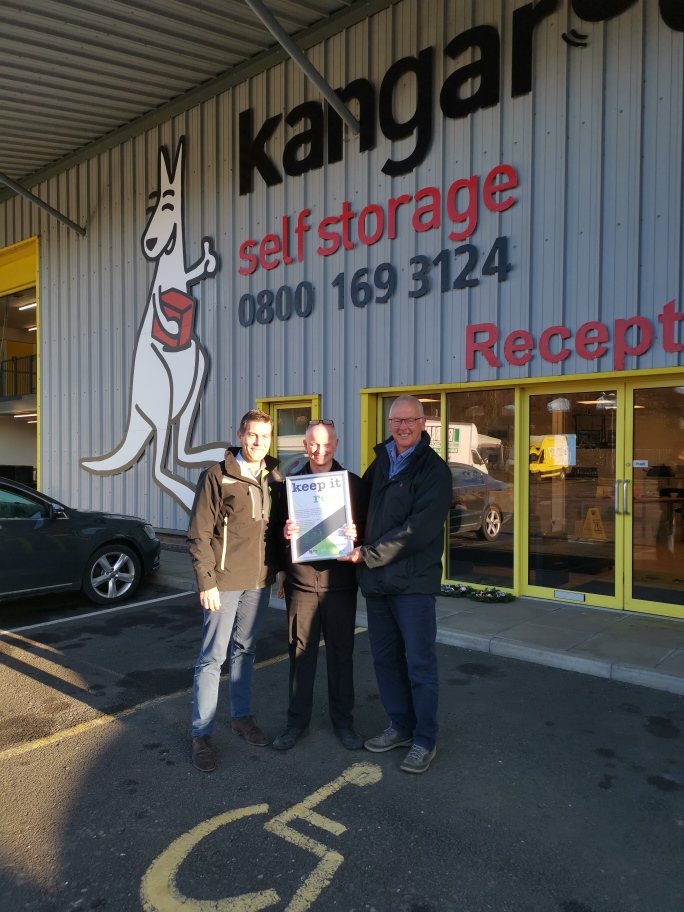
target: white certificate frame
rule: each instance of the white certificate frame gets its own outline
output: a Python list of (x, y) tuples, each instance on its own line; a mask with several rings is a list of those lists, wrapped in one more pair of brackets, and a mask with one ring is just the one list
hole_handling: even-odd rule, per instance
[(332, 560), (350, 553), (356, 545), (342, 533), (342, 528), (353, 521), (352, 514), (348, 472), (342, 471), (289, 476), (285, 479), (289, 516), (301, 529), (290, 539), (292, 563)]

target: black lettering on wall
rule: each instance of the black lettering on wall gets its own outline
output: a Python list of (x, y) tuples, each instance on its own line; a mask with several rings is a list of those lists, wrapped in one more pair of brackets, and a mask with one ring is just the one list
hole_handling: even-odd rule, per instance
[(265, 150), (265, 144), (272, 136), (281, 119), (282, 115), (276, 115), (266, 120), (257, 135), (253, 137), (254, 123), (254, 112), (252, 108), (239, 113), (239, 192), (241, 196), (252, 192), (254, 185), (254, 168), (258, 170), (267, 185), (272, 186), (282, 182), (282, 176)]
[(571, 0), (571, 4), (575, 13), (580, 19), (590, 22), (599, 22), (608, 20), (621, 14), (636, 2), (636, 0)]
[(684, 3), (680, 0), (660, 0), (660, 11), (662, 19), (668, 27), (676, 31), (684, 31)]
[(515, 10), (513, 14), (512, 57), (512, 97), (517, 97), (532, 92), (532, 82), (533, 31), (542, 20), (556, 10), (558, 0), (540, 0), (536, 4), (530, 3)]
[[(391, 176), (407, 174), (425, 160), (431, 144), (433, 127), (433, 47), (428, 47), (419, 53), (418, 57), (405, 57), (394, 63), (387, 71), (382, 82), (379, 95), (379, 119), (382, 132), (391, 141), (403, 140), (416, 132), (416, 144), (412, 153), (403, 160), (387, 159), (381, 171)], [(394, 116), (393, 105), (394, 89), (401, 78), (408, 73), (415, 73), (417, 82), (416, 107), (413, 116), (407, 121), (397, 122)]]
[[(303, 120), (307, 119), (310, 123), (310, 128), (302, 131), (290, 139), (283, 150), (283, 168), (288, 176), (297, 176), (322, 167), (324, 163), (324, 114), (322, 106), (319, 102), (309, 101), (296, 106), (285, 118), (288, 125), (294, 127)], [(311, 146), (308, 154), (298, 159), (299, 150), (308, 145)]]
[[(470, 47), (479, 47), (481, 55), (479, 59), (456, 70), (445, 80), (440, 95), (440, 107), (446, 117), (455, 118), (465, 117), (476, 111), (499, 103), (500, 67), (500, 41), (497, 29), (493, 26), (482, 25), (472, 28), (460, 34), (446, 46), (445, 53), (454, 60)], [(460, 89), (468, 81), (480, 77), (480, 84), (477, 90), (469, 96), (461, 97)]]
[[(376, 143), (375, 96), (375, 88), (369, 80), (361, 78), (350, 82), (346, 87), (335, 90), (337, 95), (345, 104), (354, 98), (359, 104), (360, 141), (358, 151), (363, 152), (375, 148)], [(343, 157), (343, 123), (342, 119), (333, 108), (327, 105), (328, 131), (328, 163), (332, 164), (341, 161)]]

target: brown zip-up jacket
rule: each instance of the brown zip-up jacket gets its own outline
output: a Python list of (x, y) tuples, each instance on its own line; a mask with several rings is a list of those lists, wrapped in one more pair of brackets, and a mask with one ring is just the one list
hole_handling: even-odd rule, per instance
[(284, 494), (284, 483), (277, 469), (278, 460), (267, 455), (260, 481), (243, 474), (235, 457), (241, 451), (237, 446), (226, 450), (225, 460), (206, 469), (199, 478), (187, 535), (187, 539), (199, 590), (203, 592), (216, 587), (221, 591), (238, 591), (262, 588), (273, 583), (277, 571), (284, 568), (284, 551), (275, 527), (280, 501)]

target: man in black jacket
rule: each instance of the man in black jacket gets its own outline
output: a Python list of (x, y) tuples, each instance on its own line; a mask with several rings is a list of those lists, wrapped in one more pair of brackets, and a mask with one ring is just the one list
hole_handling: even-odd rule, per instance
[[(314, 684), (321, 632), (324, 637), (326, 649), (329, 713), (335, 733), (343, 745), (350, 750), (362, 748), (364, 742), (353, 729), (354, 690), (352, 657), (354, 645), (357, 588), (356, 569), (351, 565), (332, 560), (294, 563), (288, 559), (284, 591), (287, 607), (290, 668), (287, 728), (272, 744), (276, 750), (288, 750), (305, 734), (309, 727), (312, 710)], [(299, 476), (344, 470), (334, 458), (338, 443), (333, 423), (329, 418), (310, 422), (303, 444), (310, 461), (295, 475)], [(350, 471), (348, 475), (353, 515), (357, 533), (362, 536), (365, 517), (365, 501), (361, 479)], [(283, 498), (282, 520), (286, 540), (299, 529), (287, 516), (287, 499)]]
[(284, 487), (277, 460), (267, 454), (271, 443), (273, 422), (269, 415), (259, 410), (251, 410), (242, 419), (237, 435), (241, 446), (227, 449), (224, 461), (205, 470), (198, 482), (187, 537), (204, 615), (201, 650), (195, 669), (192, 722), (192, 760), (197, 769), (208, 773), (216, 767), (211, 738), (217, 703), (221, 667), (230, 646), (230, 696), (232, 731), (254, 746), (265, 746), (270, 742), (268, 736), (257, 724), (251, 711), (251, 683), (257, 637), (270, 600), (271, 585), (283, 564), (283, 550), (275, 521)]
[(444, 526), (452, 498), (451, 472), (444, 461), (431, 448), (421, 401), (411, 396), (399, 396), (391, 406), (389, 422), (392, 438), (375, 447), (376, 458), (363, 477), (371, 492), (363, 547), (356, 548), (346, 559), (361, 564), (360, 586), (366, 601), (370, 642), (381, 700), (391, 724), (383, 733), (364, 742), (368, 751), (381, 752), (404, 746), (412, 747), (400, 767), (408, 773), (425, 773), (436, 753), (438, 691), (435, 598), (441, 584)]

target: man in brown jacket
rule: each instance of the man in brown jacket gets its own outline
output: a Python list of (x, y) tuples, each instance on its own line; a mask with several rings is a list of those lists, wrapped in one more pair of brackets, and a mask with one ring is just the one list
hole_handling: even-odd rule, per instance
[(259, 410), (250, 410), (242, 419), (237, 435), (241, 447), (227, 448), (225, 459), (206, 470), (199, 479), (187, 536), (204, 615), (201, 651), (195, 668), (192, 722), (192, 760), (197, 769), (209, 773), (216, 767), (211, 738), (216, 710), (221, 667), (230, 648), (230, 695), (232, 730), (252, 745), (265, 746), (270, 742), (268, 736), (257, 724), (251, 710), (251, 686), (256, 642), (270, 598), (270, 588), (283, 561), (280, 539), (271, 520), (271, 510), (275, 516), (284, 487), (277, 460), (267, 455), (272, 440), (273, 422), (269, 415)]

